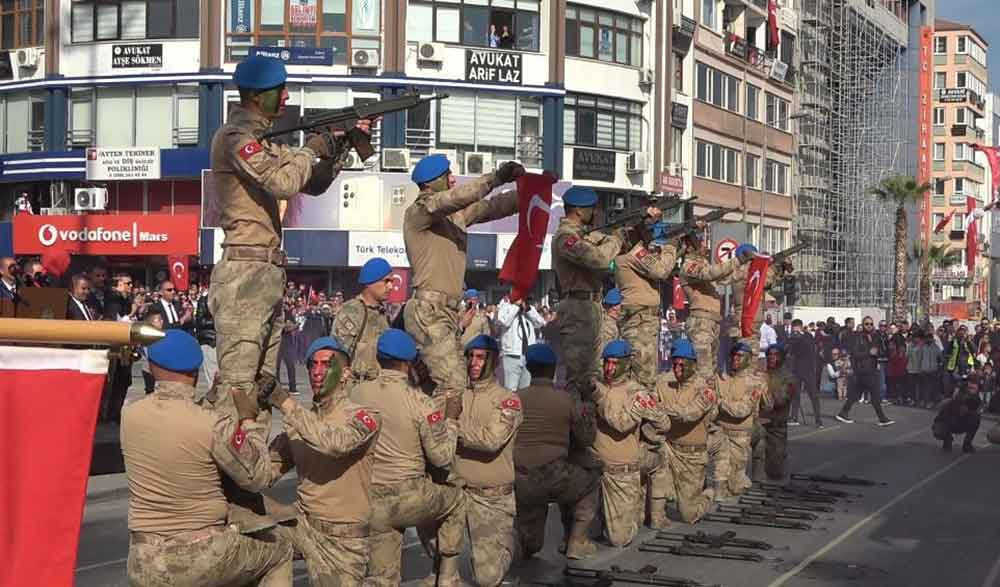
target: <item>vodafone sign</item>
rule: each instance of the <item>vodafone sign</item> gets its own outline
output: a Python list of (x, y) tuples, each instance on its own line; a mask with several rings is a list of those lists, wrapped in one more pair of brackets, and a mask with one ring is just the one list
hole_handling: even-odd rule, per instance
[(95, 255), (192, 255), (198, 253), (198, 216), (193, 214), (185, 215), (154, 214), (150, 215), (93, 215), (39, 216), (19, 215), (13, 220), (14, 254), (40, 254), (53, 249), (62, 249), (74, 254)]

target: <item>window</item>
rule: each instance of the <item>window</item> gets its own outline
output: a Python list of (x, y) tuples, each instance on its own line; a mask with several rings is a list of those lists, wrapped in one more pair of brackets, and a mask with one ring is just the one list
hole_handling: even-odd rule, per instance
[(752, 188), (759, 188), (759, 174), (760, 156), (749, 154), (746, 155), (745, 170), (746, 186)]
[(965, 213), (960, 212), (956, 212), (953, 217), (952, 224), (952, 230), (957, 231), (965, 231)]
[(564, 135), (567, 143), (585, 146), (592, 146), (627, 151), (642, 151), (642, 107), (640, 103), (603, 97), (571, 94), (565, 98), (564, 119)]
[(974, 40), (970, 38), (969, 43), (969, 55), (976, 61), (984, 67), (987, 67), (987, 51)]
[(739, 151), (701, 141), (696, 141), (696, 149), (695, 174), (700, 177), (733, 184), (739, 184)]
[(968, 36), (959, 36), (957, 40), (957, 54), (968, 54)]
[(198, 85), (120, 87), (74, 90), (70, 97), (67, 148), (80, 148), (99, 144), (114, 147), (134, 146), (167, 148), (196, 145), (198, 141)]
[(439, 102), (439, 113), (437, 122), (438, 148), (455, 149), (459, 151), (459, 160), (464, 163), (464, 154), (470, 152), (492, 152), (495, 161), (517, 159), (530, 168), (541, 166), (540, 153), (537, 148), (542, 122), (541, 100), (534, 97), (509, 95), (487, 92), (450, 92), (450, 98)]
[(772, 160), (768, 159), (765, 166), (764, 189), (767, 191), (780, 194), (788, 194), (788, 176), (789, 166)]
[(965, 194), (965, 180), (962, 178), (955, 178), (955, 182), (954, 189), (955, 194)]
[(684, 133), (683, 129), (675, 128), (671, 128), (672, 143), (671, 146), (671, 162), (679, 167), (682, 165), (683, 159)]
[[(539, 0), (432, 0), (428, 2), (411, 2), (407, 16), (408, 41), (435, 41), (512, 50), (538, 51), (540, 39)], [(367, 0), (377, 4), (377, 0)]]
[(733, 112), (739, 112), (739, 80), (734, 77), (701, 63), (696, 63), (696, 98)]
[(751, 84), (747, 84), (746, 89), (746, 106), (745, 115), (750, 119), (755, 120), (759, 120), (759, 106), (760, 88), (757, 87)]
[(986, 84), (976, 76), (970, 72), (961, 71), (957, 73), (956, 87), (969, 89), (971, 90), (980, 97), (984, 97), (987, 93)]
[(946, 72), (935, 72), (934, 74), (933, 89), (942, 89), (946, 88), (947, 82)]
[(967, 110), (963, 107), (961, 107), (956, 110), (956, 116), (955, 123), (961, 125), (967, 124)]
[(716, 32), (716, 0), (702, 0), (701, 5), (701, 23), (706, 27)]
[(968, 76), (967, 72), (957, 72), (956, 81), (956, 87), (963, 88), (967, 87), (968, 80)]
[(766, 99), (766, 109), (767, 125), (787, 132), (789, 129), (789, 121), (788, 116), (789, 102), (770, 93), (765, 93)]
[(932, 213), (932, 221), (931, 225), (934, 227), (938, 226), (944, 219), (944, 213)]
[[(346, 65), (351, 49), (379, 49), (381, 24), (380, 3), (375, 0), (297, 0), (293, 2), (286, 0), (250, 0), (246, 2), (227, 2), (226, 59), (232, 61), (239, 61), (247, 55), (250, 46), (262, 46), (316, 48), (326, 48), (332, 51), (334, 64)], [(407, 22), (408, 33), (427, 25), (426, 18), (422, 23), (419, 18), (433, 13), (424, 8), (414, 8), (415, 22)], [(448, 30), (459, 31), (457, 18), (450, 19), (448, 14), (438, 14), (438, 26)]]
[(14, 1), (8, 0), (0, 4), (0, 49), (6, 50), (24, 47), (39, 46), (44, 44), (44, 0), (20, 0)]
[(933, 108), (933, 125), (945, 125), (945, 108)]
[(933, 148), (933, 161), (945, 161), (945, 143), (934, 143)]
[(935, 194), (941, 196), (945, 195), (946, 182), (942, 179), (935, 179), (934, 184)]
[[(967, 158), (967, 151), (966, 144), (962, 143), (955, 143), (954, 147), (954, 161), (965, 161)], [(958, 179), (956, 179), (956, 191), (960, 191), (957, 188), (958, 183)]]
[(570, 56), (589, 58), (636, 67), (642, 67), (642, 46), (643, 20), (637, 17), (580, 6), (571, 5), (566, 8), (566, 53)]
[[(74, 43), (99, 41), (164, 38), (198, 38), (199, 32), (200, 0), (74, 0), (71, 9), (71, 38)], [(17, 0), (23, 3), (33, 0)]]
[(947, 54), (947, 37), (939, 36), (934, 38), (934, 54)]

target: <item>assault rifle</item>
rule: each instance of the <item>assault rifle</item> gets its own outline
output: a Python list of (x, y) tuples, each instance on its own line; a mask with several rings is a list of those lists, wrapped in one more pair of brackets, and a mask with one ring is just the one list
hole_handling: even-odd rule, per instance
[[(658, 568), (649, 564), (636, 571), (624, 570), (613, 564), (609, 569), (589, 569), (567, 566), (563, 572), (567, 577), (593, 579), (597, 581), (597, 585), (610, 585), (617, 582), (670, 587), (710, 587), (694, 580), (656, 574)], [(711, 587), (720, 587), (718, 584)]]
[(729, 547), (744, 548), (759, 550), (770, 550), (775, 547), (769, 543), (762, 541), (740, 538), (737, 537), (735, 532), (731, 531), (727, 531), (721, 534), (715, 535), (701, 531), (694, 533), (678, 533), (662, 531), (657, 533), (656, 538), (659, 540), (678, 540), (695, 544), (703, 544), (715, 548)]
[(314, 130), (320, 128), (331, 128), (345, 131), (347, 138), (363, 161), (374, 155), (374, 149), (371, 145), (369, 136), (354, 127), (358, 120), (372, 120), (389, 113), (411, 109), (420, 105), (447, 98), (448, 94), (440, 94), (427, 98), (421, 98), (418, 92), (410, 92), (395, 98), (337, 109), (310, 117), (303, 117), (300, 124), (290, 128), (271, 131), (263, 134), (260, 138), (265, 139), (293, 132)]
[(833, 477), (821, 475), (793, 474), (789, 477), (793, 480), (807, 481), (817, 483), (823, 483), (858, 486), (868, 486), (885, 485), (885, 483), (879, 483), (866, 479), (849, 477), (845, 475), (838, 477)]
[(650, 207), (656, 207), (665, 213), (686, 203), (694, 201), (697, 198), (691, 198), (686, 200), (682, 200), (676, 196), (655, 196), (651, 195), (648, 199), (647, 205), (643, 207), (621, 215), (614, 220), (595, 227), (590, 228), (584, 231), (584, 234), (595, 231), (607, 231), (622, 227), (632, 227), (641, 223), (647, 218), (646, 213), (646, 209)]
[(739, 504), (762, 507), (769, 507), (782, 510), (827, 513), (831, 513), (836, 510), (828, 505), (822, 505), (792, 501), (786, 501), (769, 498), (761, 497), (742, 496), (739, 500)]
[(679, 544), (675, 543), (652, 541), (642, 542), (638, 549), (642, 552), (650, 552), (670, 554), (677, 556), (709, 558), (758, 562), (766, 560), (776, 560), (771, 557), (765, 557), (760, 554), (752, 552), (730, 550), (697, 544), (685, 541)]
[(692, 219), (682, 224), (672, 227), (665, 231), (661, 238), (668, 241), (691, 235), (699, 231), (696, 224), (700, 222), (707, 224), (715, 221), (720, 220), (730, 213), (739, 211), (739, 208), (720, 208), (697, 218)]
[(809, 243), (798, 243), (771, 256), (772, 264), (778, 265), (787, 259), (808, 248)]
[(766, 491), (779, 491), (798, 494), (842, 498), (860, 497), (862, 494), (856, 494), (841, 490), (827, 488), (814, 484), (810, 485), (788, 484), (781, 484), (764, 482), (754, 486)]
[(790, 511), (772, 507), (757, 505), (750, 505), (742, 504), (740, 505), (720, 505), (717, 509), (718, 513), (734, 514), (756, 516), (763, 516), (776, 518), (809, 521), (815, 521), (820, 517), (815, 514), (810, 512)]
[(839, 498), (832, 496), (815, 494), (811, 492), (803, 492), (791, 490), (758, 489), (752, 488), (746, 491), (744, 495), (757, 498), (766, 498), (782, 500), (790, 499), (796, 501), (823, 504), (836, 504)]
[(744, 515), (719, 512), (721, 513), (707, 514), (701, 520), (719, 522), (738, 525), (768, 527), (785, 529), (804, 530), (811, 530), (812, 526), (803, 522), (784, 520), (773, 517), (743, 514)]

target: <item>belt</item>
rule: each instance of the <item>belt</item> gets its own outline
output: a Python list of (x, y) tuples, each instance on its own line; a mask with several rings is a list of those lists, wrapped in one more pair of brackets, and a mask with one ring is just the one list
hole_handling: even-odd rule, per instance
[(287, 262), (287, 258), (285, 252), (279, 249), (265, 247), (238, 245), (225, 247), (223, 258), (224, 260), (245, 261), (255, 261), (271, 263), (277, 266), (284, 266)]
[(455, 310), (459, 308), (460, 301), (458, 298), (452, 297), (440, 291), (425, 289), (415, 290), (412, 297), (434, 303), (439, 303), (444, 305), (450, 309)]
[(724, 423), (720, 426), (725, 430), (726, 435), (739, 437), (744, 436), (750, 436), (752, 432), (752, 429), (744, 428), (732, 428)]
[(464, 489), (469, 492), (484, 497), (497, 497), (511, 494), (514, 490), (513, 484), (504, 484), (506, 485), (501, 485), (486, 487), (478, 487), (466, 486)]
[(199, 542), (223, 533), (228, 529), (228, 526), (217, 525), (193, 531), (184, 532), (167, 537), (155, 533), (134, 531), (130, 533), (132, 544), (143, 545), (190, 544)]
[(599, 302), (602, 298), (600, 292), (597, 292), (585, 290), (571, 290), (567, 293), (567, 297), (578, 300), (582, 300)]
[(640, 467), (638, 463), (633, 464), (613, 465), (605, 465), (602, 467), (602, 471), (607, 473), (616, 474), (635, 473), (640, 471)]
[(385, 484), (374, 484), (370, 486), (370, 494), (373, 496), (384, 497), (397, 496), (409, 490), (412, 485), (418, 485), (427, 478), (425, 477), (415, 477), (413, 478), (404, 480), (391, 485)]
[(689, 445), (677, 444), (671, 443), (671, 449), (678, 452), (693, 454), (707, 451), (707, 445), (703, 444), (699, 445)]
[(361, 538), (368, 537), (370, 533), (369, 525), (367, 523), (339, 522), (332, 522), (319, 519), (311, 516), (307, 516), (309, 525), (318, 531), (328, 536), (344, 538)]

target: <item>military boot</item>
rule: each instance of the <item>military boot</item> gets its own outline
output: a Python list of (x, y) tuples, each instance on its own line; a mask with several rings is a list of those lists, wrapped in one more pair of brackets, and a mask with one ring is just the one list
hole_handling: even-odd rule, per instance
[(584, 559), (596, 553), (598, 547), (588, 538), (589, 525), (578, 521), (574, 521), (566, 545), (565, 555), (568, 559), (577, 560)]
[(952, 443), (953, 439), (951, 433), (946, 433), (943, 439), (942, 450), (945, 452), (952, 452)]
[(974, 453), (975, 449), (972, 443), (972, 439), (970, 435), (966, 435), (964, 439), (962, 449), (963, 453)]
[(667, 498), (651, 498), (649, 505), (649, 525), (651, 529), (661, 530), (670, 527), (670, 521), (667, 515)]

